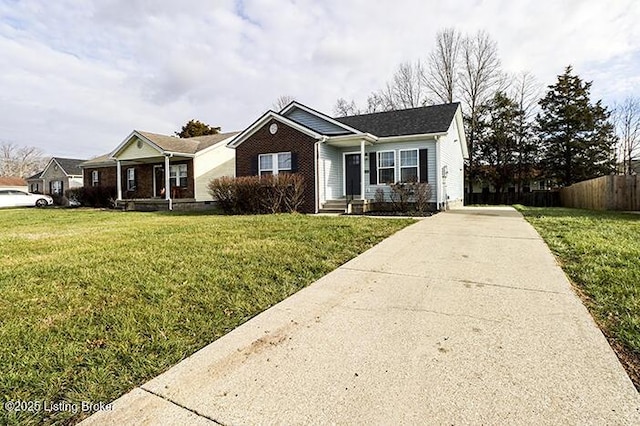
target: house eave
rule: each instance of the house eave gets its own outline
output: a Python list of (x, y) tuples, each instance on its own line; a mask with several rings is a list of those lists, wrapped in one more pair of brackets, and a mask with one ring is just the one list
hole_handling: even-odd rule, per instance
[(273, 119), (282, 123), (309, 136), (319, 140), (323, 138), (324, 136), (290, 119), (270, 110), (265, 113), (257, 120), (227, 143), (227, 146), (231, 148), (236, 148), (260, 129), (267, 122), (271, 119)]

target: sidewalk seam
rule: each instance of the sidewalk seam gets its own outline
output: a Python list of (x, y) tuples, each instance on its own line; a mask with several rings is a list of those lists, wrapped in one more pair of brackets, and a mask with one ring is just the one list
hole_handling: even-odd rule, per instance
[[(450, 278), (450, 281), (461, 283), (472, 284), (494, 287), (532, 292), (537, 292), (550, 294), (567, 295), (567, 292), (538, 289), (536, 289), (491, 283), (482, 282), (463, 279)], [(434, 278), (431, 276), (402, 273), (395, 272), (374, 270), (362, 269), (345, 266), (343, 266), (338, 269), (342, 269), (357, 272), (362, 272), (378, 274), (415, 278), (430, 279)], [(428, 285), (441, 285), (441, 281), (430, 281)]]
[(138, 388), (164, 400), (179, 407), (192, 413), (196, 415), (207, 419), (213, 422), (218, 425), (223, 426), (227, 426), (221, 422), (206, 415), (202, 414), (195, 410), (185, 406), (177, 402), (163, 396), (157, 393), (145, 388), (142, 385)]

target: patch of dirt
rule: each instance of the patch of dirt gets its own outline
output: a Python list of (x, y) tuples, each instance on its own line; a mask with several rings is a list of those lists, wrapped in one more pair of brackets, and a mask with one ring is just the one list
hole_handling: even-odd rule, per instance
[(638, 391), (640, 392), (640, 355), (632, 351), (614, 339), (605, 334), (610, 344), (627, 373)]

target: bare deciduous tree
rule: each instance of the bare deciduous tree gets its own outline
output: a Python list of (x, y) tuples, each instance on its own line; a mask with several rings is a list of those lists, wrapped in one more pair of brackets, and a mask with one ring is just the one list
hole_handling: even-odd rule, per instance
[(391, 90), (386, 90), (392, 92), (393, 96), (393, 103), (396, 109), (402, 109), (418, 107), (424, 105), (425, 101), (421, 77), (424, 73), (422, 63), (418, 60), (414, 65), (409, 62), (401, 63), (398, 68), (393, 77)]
[(457, 90), (458, 80), (458, 71), (461, 43), (462, 38), (460, 33), (454, 28), (447, 28), (438, 32), (436, 36), (436, 43), (435, 47), (429, 54), (422, 78), (422, 82), (429, 92), (428, 98), (431, 103), (451, 103), (455, 98)]
[(334, 113), (336, 117), (343, 117), (360, 114), (360, 112), (356, 105), (354, 100), (351, 100), (350, 102), (343, 98), (339, 98), (336, 102), (334, 109)]
[(468, 166), (468, 191), (472, 192), (474, 178), (476, 174), (474, 156), (476, 148), (475, 142), (478, 124), (478, 111), (481, 106), (488, 101), (504, 82), (498, 52), (497, 44), (486, 31), (479, 31), (475, 35), (465, 37), (461, 44), (461, 63), (459, 76), (462, 97), (466, 116), (469, 154)]
[(280, 111), (285, 107), (295, 100), (292, 96), (288, 95), (280, 95), (272, 105), (273, 109), (276, 111)]
[(624, 174), (634, 174), (634, 163), (640, 161), (640, 98), (629, 96), (622, 103), (614, 106), (613, 120), (615, 124), (616, 132), (618, 139), (618, 162), (620, 165), (618, 171)]
[(41, 171), (46, 162), (42, 152), (39, 148), (27, 146), (21, 147), (13, 143), (4, 142), (0, 144), (0, 176), (21, 177), (27, 177)]
[(538, 161), (537, 142), (533, 134), (533, 125), (532, 121), (542, 93), (542, 87), (531, 72), (524, 71), (517, 74), (511, 78), (510, 91), (509, 97), (515, 102), (520, 112), (516, 117), (514, 129), (517, 150), (516, 179), (516, 185), (519, 192), (523, 191), (523, 183), (530, 180), (532, 177), (534, 164)]

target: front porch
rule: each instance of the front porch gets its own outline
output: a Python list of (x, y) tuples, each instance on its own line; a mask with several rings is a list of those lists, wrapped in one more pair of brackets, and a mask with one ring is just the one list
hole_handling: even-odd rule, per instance
[(382, 142), (358, 135), (349, 135), (342, 137), (338, 137), (319, 144), (318, 160), (317, 199), (318, 212), (326, 212), (365, 213), (371, 211), (378, 203), (391, 201), (392, 185), (399, 182), (422, 182), (431, 184), (430, 202), (437, 205), (439, 195), (435, 139), (422, 139)]
[(116, 186), (117, 191), (116, 205), (125, 210), (144, 210), (148, 211), (167, 210), (179, 209), (190, 203), (195, 203), (193, 169), (193, 162), (191, 158), (163, 156), (150, 158), (122, 160), (116, 159), (116, 175), (117, 179)]

